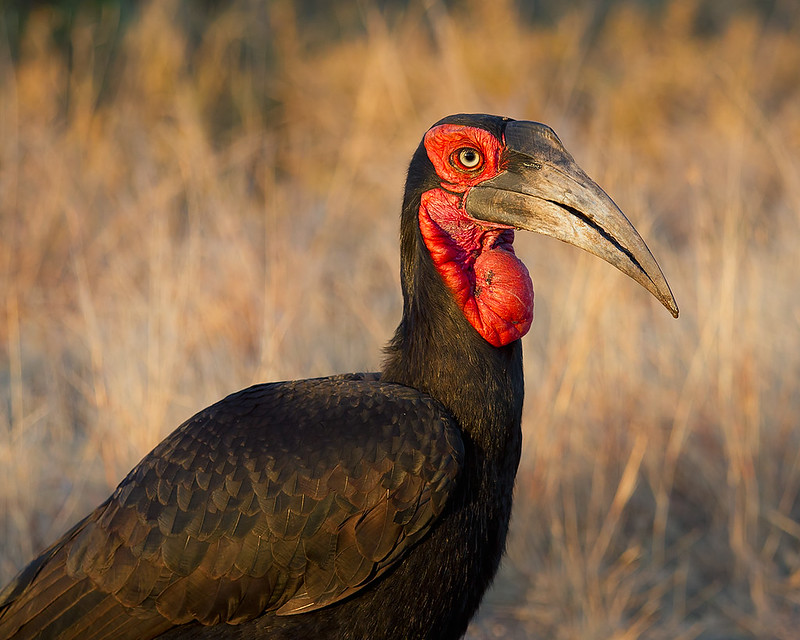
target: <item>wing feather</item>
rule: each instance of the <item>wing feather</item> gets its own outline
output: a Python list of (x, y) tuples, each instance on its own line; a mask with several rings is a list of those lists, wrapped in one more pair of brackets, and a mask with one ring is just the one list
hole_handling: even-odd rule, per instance
[[(56, 630), (68, 624), (88, 629), (87, 621), (96, 620), (96, 637), (149, 638), (173, 625), (195, 621), (205, 624), (245, 622), (269, 610), (284, 616), (327, 606), (353, 594), (383, 574), (423, 536), (443, 509), (456, 482), (464, 450), (460, 434), (451, 417), (436, 401), (412, 389), (356, 375), (256, 386), (224, 399), (187, 421), (145, 457), (101, 506), (22, 573), (0, 598), (0, 635), (11, 635), (16, 627)], [(53, 609), (49, 621), (42, 612)]]

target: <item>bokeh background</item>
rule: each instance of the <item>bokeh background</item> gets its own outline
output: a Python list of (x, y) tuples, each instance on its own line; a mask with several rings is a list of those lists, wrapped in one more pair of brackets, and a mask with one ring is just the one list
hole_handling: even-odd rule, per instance
[(640, 287), (597, 259), (550, 239), (517, 234), (517, 250), (535, 278), (536, 320), (524, 342), (526, 377), (525, 442), (507, 558), (468, 638), (636, 639), (797, 638), (800, 618), (800, 2), (696, 0), (569, 2), (401, 0), (344, 3), (237, 0), (233, 2), (124, 1), (7, 3), (0, 9), (0, 519), (0, 582), (4, 582), (110, 492), (136, 461), (185, 418), (228, 393), (256, 382), (380, 368), (381, 350), (400, 318), (398, 218), (406, 165), (426, 127), (450, 112), (489, 112), (550, 123), (583, 168), (609, 192), (646, 238), (671, 284), (683, 313), (677, 322)]

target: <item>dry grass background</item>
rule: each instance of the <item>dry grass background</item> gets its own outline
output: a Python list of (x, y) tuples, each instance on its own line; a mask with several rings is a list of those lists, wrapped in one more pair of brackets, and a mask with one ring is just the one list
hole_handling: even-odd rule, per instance
[(125, 22), (111, 5), (64, 23), (62, 14), (44, 8), (32, 13), (18, 42), (0, 41), (0, 295), (0, 581), (5, 582), (38, 551), (103, 499), (136, 461), (183, 419), (222, 396), (253, 382), (375, 368), (400, 315), (397, 232), (404, 171), (423, 130), (446, 113), (483, 110), (552, 125), (578, 161), (615, 199), (646, 238), (675, 291), (683, 314), (677, 322), (641, 289), (601, 261), (552, 240), (518, 235), (518, 251), (530, 268), (536, 286), (536, 321), (526, 341), (525, 447), (508, 555), (500, 577), (470, 631), (469, 638), (795, 638), (800, 620), (800, 274), (800, 31), (797, 23), (777, 23), (741, 10), (712, 32), (697, 32), (698, 2), (674, 0), (651, 14), (616, 2), (603, 20), (589, 9), (570, 10), (547, 26), (521, 19), (511, 2), (464, 2), (451, 11), (438, 1), (411, 2), (405, 13), (382, 11), (370, 0), (359, 4), (363, 28), (334, 39), (295, 15), (291, 2), (250, 3), (243, 0), (199, 23), (175, 1), (147, 3)]

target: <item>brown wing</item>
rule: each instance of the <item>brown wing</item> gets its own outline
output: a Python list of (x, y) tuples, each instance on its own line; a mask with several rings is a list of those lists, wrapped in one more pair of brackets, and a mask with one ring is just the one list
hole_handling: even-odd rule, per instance
[(77, 637), (153, 637), (171, 626), (197, 620), (204, 624), (239, 623), (271, 610), (282, 616), (327, 606), (358, 591), (397, 561), (427, 530), (442, 510), (458, 473), (464, 449), (457, 428), (439, 403), (412, 389), (354, 375), (256, 386), (226, 398), (188, 420), (139, 463), (108, 500), (27, 568), (0, 598), (0, 637), (17, 629), (47, 629), (52, 636), (61, 628), (82, 627)]

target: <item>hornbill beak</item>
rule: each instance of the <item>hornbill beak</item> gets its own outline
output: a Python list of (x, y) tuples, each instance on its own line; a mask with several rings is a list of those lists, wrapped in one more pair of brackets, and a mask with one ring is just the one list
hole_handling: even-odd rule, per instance
[(472, 187), (465, 200), (465, 211), (475, 219), (502, 224), (551, 236), (584, 249), (613, 265), (646, 288), (677, 318), (679, 312), (675, 299), (659, 266), (639, 234), (613, 201), (575, 162), (552, 130), (543, 124), (521, 121), (511, 121), (506, 125), (505, 134), (506, 151), (502, 161), (503, 170), (496, 176)]

